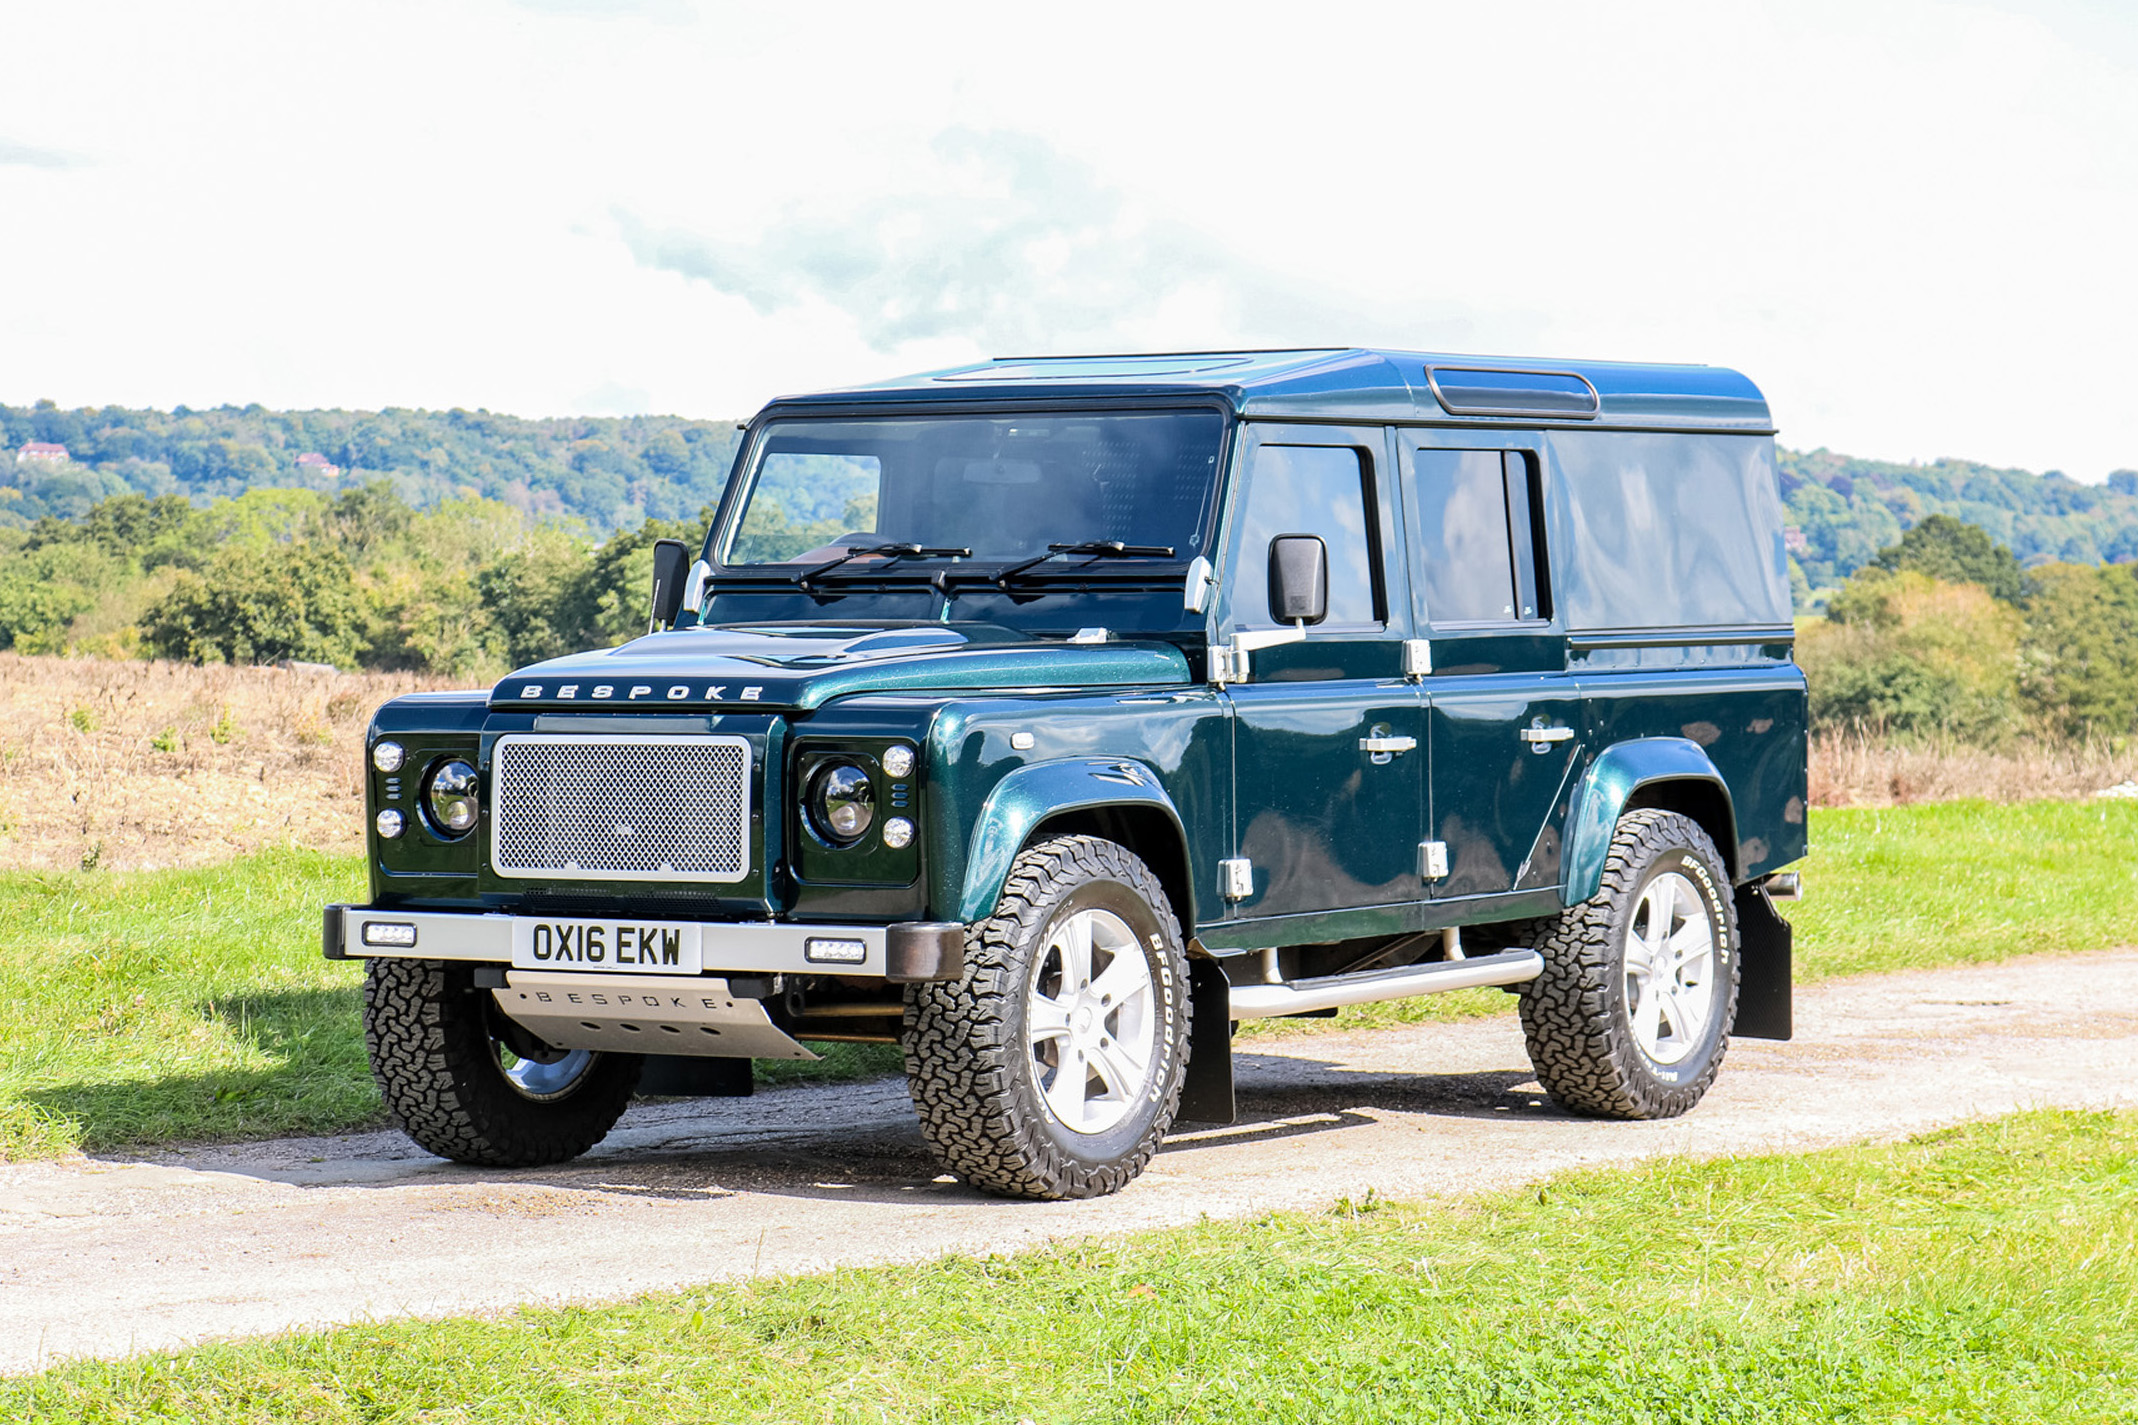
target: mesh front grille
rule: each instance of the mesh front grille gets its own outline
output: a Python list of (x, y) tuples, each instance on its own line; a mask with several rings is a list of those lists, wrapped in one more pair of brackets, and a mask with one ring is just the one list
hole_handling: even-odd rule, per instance
[(536, 734), (500, 738), (494, 762), (493, 865), (500, 875), (616, 880), (738, 881), (747, 874), (751, 755), (742, 738), (703, 736), (585, 738)]

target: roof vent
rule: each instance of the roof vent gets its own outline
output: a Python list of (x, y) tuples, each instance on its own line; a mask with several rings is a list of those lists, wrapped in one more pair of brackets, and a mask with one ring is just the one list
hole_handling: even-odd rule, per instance
[(1601, 408), (1597, 391), (1587, 379), (1577, 373), (1474, 368), (1428, 367), (1425, 372), (1428, 384), (1441, 406), (1456, 415), (1537, 416), (1586, 419), (1594, 417)]

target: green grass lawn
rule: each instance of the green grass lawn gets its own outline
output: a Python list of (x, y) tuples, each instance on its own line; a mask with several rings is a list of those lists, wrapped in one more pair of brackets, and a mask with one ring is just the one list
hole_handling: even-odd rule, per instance
[(1573, 1422), (2094, 1421), (2138, 1419), (2138, 1116), (2039, 1112), (1886, 1146), (1562, 1176), (1538, 1187), (1457, 1203), (1340, 1205), (1336, 1211), (1160, 1231), (1125, 1241), (654, 1295), (618, 1307), (522, 1310), (495, 1319), (389, 1323), (64, 1368), (0, 1386), (0, 1418), (52, 1421), (189, 1420), (602, 1422), (735, 1421)]
[[(324, 962), (318, 952), (318, 907), (364, 894), (360, 861), (284, 850), (194, 872), (0, 874), (0, 1158), (171, 1140), (335, 1131), (375, 1121), (380, 1111), (363, 1058), (356, 1000), (359, 966)], [(1798, 979), (2138, 943), (2138, 807), (2127, 802), (1966, 804), (1813, 813), (1807, 900), (1795, 909)], [(1506, 1011), (1513, 999), (1495, 990), (1351, 1009), (1335, 1020), (1268, 1021), (1245, 1032), (1373, 1027)], [(879, 1046), (841, 1046), (808, 1072), (845, 1076), (893, 1071), (897, 1054)]]

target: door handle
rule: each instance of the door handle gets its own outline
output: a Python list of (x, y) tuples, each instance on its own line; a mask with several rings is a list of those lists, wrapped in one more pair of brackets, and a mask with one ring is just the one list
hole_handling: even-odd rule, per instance
[(1520, 730), (1518, 735), (1523, 740), (1530, 743), (1538, 751), (1544, 750), (1547, 745), (1571, 739), (1576, 735), (1574, 729), (1562, 726), (1552, 727), (1531, 726)]
[(1374, 754), (1397, 754), (1413, 750), (1418, 746), (1416, 737), (1404, 736), (1369, 736), (1358, 739), (1359, 750)]

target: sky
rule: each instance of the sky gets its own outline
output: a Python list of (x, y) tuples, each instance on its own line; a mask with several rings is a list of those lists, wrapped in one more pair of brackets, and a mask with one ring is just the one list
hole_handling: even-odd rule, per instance
[(683, 0), (455, 0), (172, 4), (0, 3), (0, 402), (81, 405), (485, 408), (522, 414), (746, 415), (772, 396), (1006, 354), (1356, 344), (1495, 355), (1707, 362), (1742, 369), (1768, 394), (1785, 444), (1899, 461), (1956, 456), (2098, 480), (2138, 459), (2138, 5), (2125, 0), (1444, 4), (905, 4), (715, 5)]

